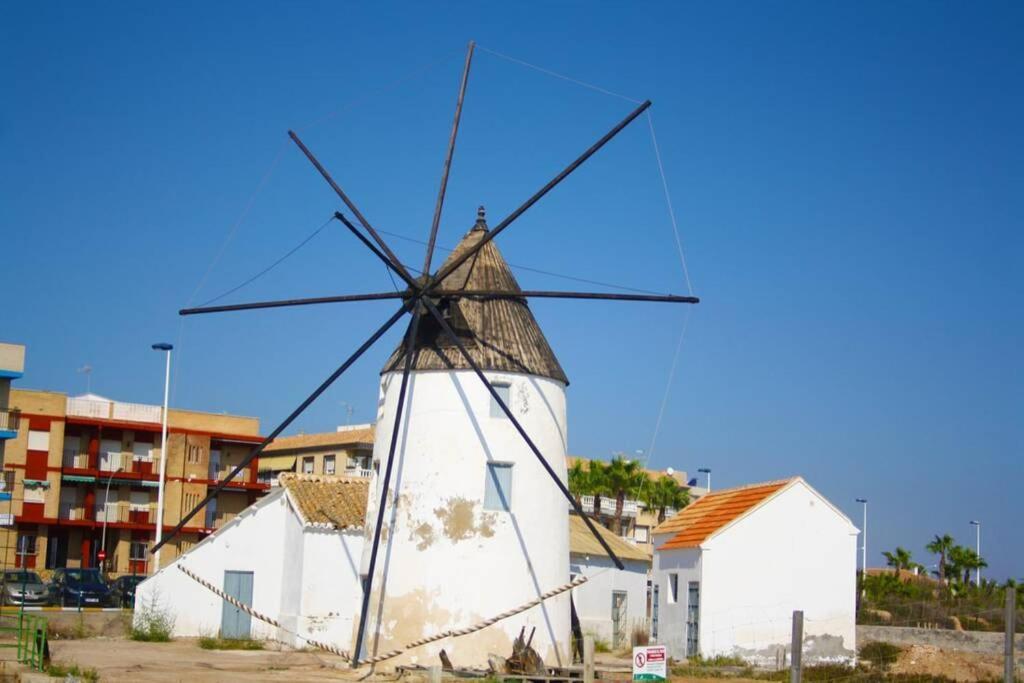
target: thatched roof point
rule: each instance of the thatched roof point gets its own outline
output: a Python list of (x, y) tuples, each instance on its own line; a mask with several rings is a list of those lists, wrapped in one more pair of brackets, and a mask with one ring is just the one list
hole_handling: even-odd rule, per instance
[[(482, 370), (528, 374), (550, 378), (568, 385), (568, 379), (539, 327), (525, 299), (500, 299), (452, 295), (441, 298), (436, 305)], [(469, 291), (518, 292), (522, 291), (494, 241), (489, 241), (477, 252), (447, 275), (440, 284), (442, 289), (450, 292)], [(431, 370), (470, 369), (470, 365), (432, 317), (428, 315), (422, 318), (416, 342), (416, 359), (413, 370)], [(478, 209), (476, 222), (442, 265), (443, 269), (474, 247), (488, 234), (484, 206)], [(401, 371), (404, 366), (404, 340), (397, 347), (382, 369), (382, 373)]]

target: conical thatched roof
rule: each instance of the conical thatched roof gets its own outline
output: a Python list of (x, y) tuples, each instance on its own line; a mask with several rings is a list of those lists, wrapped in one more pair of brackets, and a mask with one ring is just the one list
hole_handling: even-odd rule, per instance
[[(482, 369), (529, 374), (547, 377), (568, 384), (568, 379), (533, 316), (525, 299), (489, 299), (452, 296), (440, 300), (438, 307)], [(495, 243), (491, 241), (444, 279), (441, 288), (445, 290), (472, 290), (522, 291)], [(417, 355), (413, 370), (471, 369), (469, 364), (428, 313), (422, 318), (416, 345)], [(481, 207), (476, 223), (442, 265), (442, 269), (477, 244), (488, 231)], [(404, 366), (404, 349), (401, 341), (383, 368), (382, 372), (401, 371)]]

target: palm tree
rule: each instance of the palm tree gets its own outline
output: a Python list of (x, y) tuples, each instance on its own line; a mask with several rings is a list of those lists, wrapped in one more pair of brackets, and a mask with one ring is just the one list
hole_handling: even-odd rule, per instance
[(886, 558), (888, 566), (894, 567), (896, 577), (899, 578), (902, 570), (911, 568), (913, 564), (911, 552), (899, 546), (893, 552), (887, 551), (882, 553)]
[(941, 584), (946, 584), (946, 573), (947, 557), (950, 550), (956, 545), (952, 536), (948, 534), (941, 535), (943, 536), (936, 535), (933, 540), (926, 547), (926, 551), (939, 555), (938, 572), (938, 577)]
[(641, 498), (647, 508), (657, 510), (658, 525), (665, 521), (667, 508), (679, 510), (689, 504), (689, 492), (679, 485), (677, 481), (670, 476), (664, 475), (656, 480), (648, 480), (641, 491)]
[(590, 481), (588, 471), (581, 460), (576, 460), (568, 471), (568, 487), (579, 507), (581, 496), (590, 494)]
[(590, 460), (588, 464), (588, 477), (587, 475), (589, 493), (594, 497), (593, 516), (600, 521), (601, 513), (601, 506), (602, 496), (609, 493), (607, 471), (609, 466), (599, 461)]
[(628, 460), (621, 456), (616, 456), (605, 469), (607, 492), (616, 498), (613, 529), (617, 534), (622, 535), (622, 520), (626, 495), (637, 492), (648, 479), (647, 475), (640, 467), (638, 461)]

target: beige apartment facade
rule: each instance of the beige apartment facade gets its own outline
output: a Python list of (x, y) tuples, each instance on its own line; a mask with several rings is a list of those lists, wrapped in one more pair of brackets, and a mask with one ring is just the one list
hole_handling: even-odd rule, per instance
[(258, 469), (260, 482), (269, 485), (276, 485), (278, 476), (283, 473), (292, 473), (312, 475), (337, 475), (369, 478), (371, 474), (374, 433), (374, 426), (369, 424), (338, 427), (338, 431), (278, 437), (261, 454)]
[[(116, 401), (92, 394), (72, 398), (58, 392), (11, 390), (8, 407), (20, 413), (17, 434), (5, 444), (3, 470), (11, 492), (10, 500), (0, 500), (0, 518), (9, 521), (0, 532), (0, 557), (8, 568), (102, 567), (112, 573), (150, 573), (153, 569), (150, 551), (155, 538), (162, 407)], [(173, 409), (168, 412), (167, 458), (163, 526), (165, 534), (206, 497), (210, 487), (237, 465), (260, 440), (258, 419)], [(166, 545), (160, 561), (165, 565), (251, 504), (269, 487), (257, 481), (257, 462), (253, 462), (240, 476), (184, 526), (183, 532)]]

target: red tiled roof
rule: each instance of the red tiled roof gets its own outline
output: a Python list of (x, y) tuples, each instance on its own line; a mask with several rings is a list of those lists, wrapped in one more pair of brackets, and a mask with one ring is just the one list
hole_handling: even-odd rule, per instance
[(657, 549), (661, 550), (697, 547), (715, 533), (767, 499), (796, 479), (792, 478), (711, 492), (705, 495), (685, 508), (675, 516), (655, 528), (653, 534), (676, 533)]

